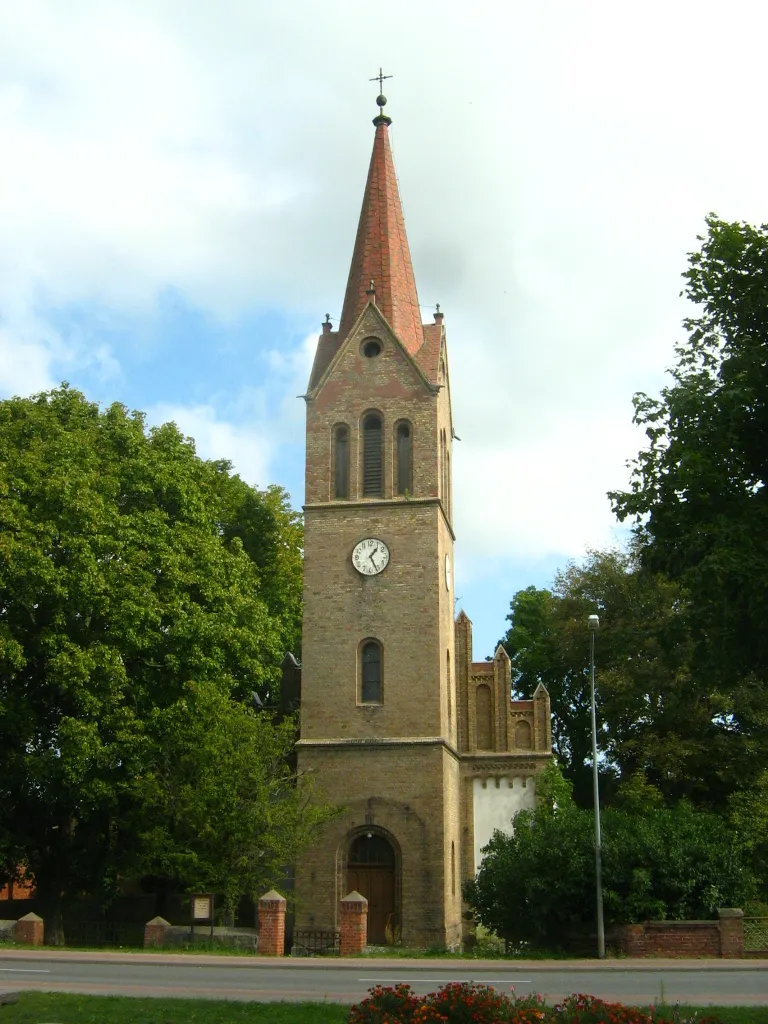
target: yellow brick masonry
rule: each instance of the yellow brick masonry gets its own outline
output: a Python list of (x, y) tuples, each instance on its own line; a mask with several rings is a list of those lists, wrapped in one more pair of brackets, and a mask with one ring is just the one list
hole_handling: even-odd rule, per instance
[[(448, 520), (449, 494), (441, 493), (440, 432), (451, 436), (450, 401), (444, 356), (441, 385), (426, 380), (374, 306), (369, 305), (307, 402), (307, 439), (301, 739), (298, 746), (299, 769), (314, 779), (319, 795), (344, 809), (296, 868), (297, 923), (301, 927), (339, 927), (339, 902), (346, 893), (346, 856), (351, 842), (360, 831), (376, 831), (386, 836), (397, 854), (397, 914), (406, 945), (457, 945), (461, 935), (459, 785), (454, 678), (453, 592), (446, 586), (445, 557), (453, 568), (453, 534)], [(384, 499), (361, 499), (360, 423), (371, 409), (380, 413), (384, 423)], [(383, 703), (377, 706), (360, 703), (360, 645), (372, 636), (383, 646)], [(350, 501), (332, 501), (332, 435), (339, 422), (350, 427)], [(395, 496), (395, 424), (405, 418), (413, 427), (413, 494)], [(380, 537), (390, 549), (390, 564), (380, 576), (362, 577), (351, 564), (352, 547), (363, 537)], [(383, 343), (382, 355), (370, 360), (360, 352), (363, 340), (373, 336)]]

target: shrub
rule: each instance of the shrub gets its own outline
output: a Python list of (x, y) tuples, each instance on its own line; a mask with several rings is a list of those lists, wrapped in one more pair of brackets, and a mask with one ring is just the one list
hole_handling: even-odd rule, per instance
[[(642, 814), (607, 807), (603, 814), (603, 892), (606, 926), (647, 920), (713, 918), (718, 907), (741, 907), (754, 891), (754, 881), (746, 856), (723, 818), (682, 803), (671, 809), (654, 809)], [(529, 942), (539, 948), (557, 948), (580, 942), (594, 930), (594, 812), (568, 804), (554, 811), (544, 805), (517, 814), (513, 835), (495, 831), (475, 879), (465, 883), (464, 895), (478, 921), (510, 943)]]

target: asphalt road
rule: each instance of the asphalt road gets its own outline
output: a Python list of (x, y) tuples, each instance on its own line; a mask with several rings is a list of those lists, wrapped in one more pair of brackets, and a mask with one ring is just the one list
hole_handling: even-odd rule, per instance
[(79, 953), (72, 951), (3, 951), (0, 955), (0, 991), (36, 990), (84, 993), (268, 1001), (326, 1001), (350, 1003), (360, 1000), (372, 985), (408, 982), (416, 992), (427, 992), (446, 982), (471, 980), (508, 991), (511, 986), (520, 994), (537, 991), (551, 1002), (576, 991), (632, 1004), (667, 1003), (768, 1005), (768, 961), (698, 961), (518, 962), (482, 961), (314, 960), (156, 955), (151, 954)]

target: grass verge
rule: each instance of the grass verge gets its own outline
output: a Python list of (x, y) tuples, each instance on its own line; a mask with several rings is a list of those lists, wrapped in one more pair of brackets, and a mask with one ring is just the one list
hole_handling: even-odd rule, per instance
[[(269, 1003), (98, 996), (29, 992), (20, 992), (16, 1003), (0, 1005), (0, 1024), (346, 1024), (349, 1007), (331, 1003)], [(708, 1013), (727, 1024), (766, 1024), (768, 1013), (765, 1007), (730, 1007), (706, 1007)], [(701, 1007), (679, 1007), (691, 1013)]]
[(346, 1024), (349, 1007), (328, 1003), (268, 1003), (101, 996), (30, 992), (20, 992), (16, 1003), (0, 1005), (0, 1024)]

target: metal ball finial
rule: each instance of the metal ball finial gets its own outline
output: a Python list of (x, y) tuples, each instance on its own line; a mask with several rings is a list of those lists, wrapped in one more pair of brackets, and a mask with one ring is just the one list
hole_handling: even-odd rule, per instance
[(376, 100), (377, 105), (381, 108), (385, 106), (387, 102), (387, 97), (380, 93)]

